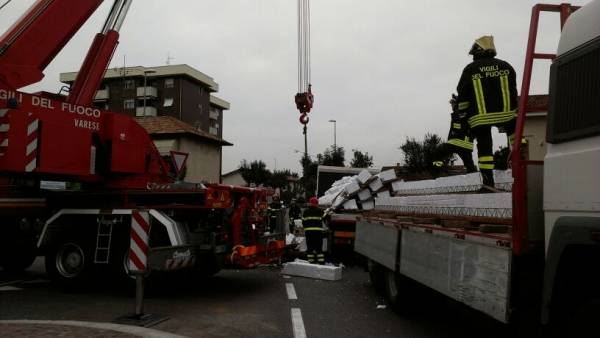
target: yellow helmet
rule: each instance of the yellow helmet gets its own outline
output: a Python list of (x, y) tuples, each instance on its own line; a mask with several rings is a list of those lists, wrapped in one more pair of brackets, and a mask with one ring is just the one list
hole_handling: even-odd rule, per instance
[(493, 36), (489, 35), (490, 36), (481, 36), (480, 38), (476, 39), (469, 53), (470, 55), (481, 54), (488, 54), (494, 56), (496, 55), (496, 48), (495, 48)]

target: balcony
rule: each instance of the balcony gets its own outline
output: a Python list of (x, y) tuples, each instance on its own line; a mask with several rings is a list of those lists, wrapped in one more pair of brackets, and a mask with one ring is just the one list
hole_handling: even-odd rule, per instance
[(94, 102), (102, 102), (107, 101), (110, 97), (109, 89), (101, 89), (97, 91), (94, 98)]
[(157, 108), (150, 106), (146, 106), (145, 109), (145, 115), (144, 112), (144, 107), (136, 107), (136, 116), (140, 117), (143, 116), (157, 116)]
[(137, 87), (136, 93), (137, 97), (138, 98), (142, 98), (146, 95), (146, 98), (156, 98), (157, 96), (157, 88), (155, 87), (148, 86), (144, 87)]
[(220, 115), (220, 112), (218, 110), (212, 109), (211, 109), (209, 113), (209, 118), (214, 120), (218, 120)]

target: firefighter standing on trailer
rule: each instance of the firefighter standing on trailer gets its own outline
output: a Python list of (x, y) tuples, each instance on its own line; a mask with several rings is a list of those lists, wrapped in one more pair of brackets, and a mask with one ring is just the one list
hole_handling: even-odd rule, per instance
[(514, 137), (517, 107), (517, 98), (516, 75), (512, 66), (505, 61), (495, 58), (496, 52), (492, 36), (482, 36), (475, 41), (469, 53), (473, 58), (473, 62), (466, 66), (463, 71), (457, 88), (458, 92), (458, 111), (467, 113), (468, 122), (472, 135), (476, 139), (479, 159), (479, 168), (483, 178), (483, 185), (494, 188), (493, 168), (494, 170), (493, 145), (491, 127), (496, 126), (501, 132), (505, 132), (508, 136), (510, 147)]
[(318, 206), (318, 201), (317, 197), (311, 197), (309, 201), (309, 207), (303, 212), (302, 219), (307, 245), (307, 259), (309, 263), (325, 264), (325, 259), (322, 251), (323, 241), (323, 223), (324, 213)]

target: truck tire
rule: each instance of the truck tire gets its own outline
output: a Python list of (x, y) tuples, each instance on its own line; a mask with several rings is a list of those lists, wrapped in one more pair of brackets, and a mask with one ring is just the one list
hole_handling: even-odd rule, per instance
[(374, 261), (370, 259), (367, 262), (367, 267), (371, 283), (375, 291), (379, 295), (386, 295), (385, 274), (386, 269), (382, 266)]
[(45, 258), (46, 271), (52, 281), (56, 283), (59, 287), (70, 290), (83, 288), (89, 284), (93, 269), (93, 256), (90, 246), (80, 239), (73, 239), (71, 240), (66, 240), (50, 249)]
[(391, 308), (398, 313), (403, 314), (409, 314), (415, 311), (416, 300), (415, 289), (412, 281), (398, 273), (388, 269), (385, 269), (385, 279), (384, 277), (386, 295)]
[[(109, 262), (109, 279), (112, 286), (120, 290), (129, 291), (135, 289), (135, 275), (130, 274), (129, 263), (129, 255), (130, 243), (122, 240), (115, 240), (114, 249), (112, 250)], [(146, 269), (145, 277), (150, 276), (150, 269)]]

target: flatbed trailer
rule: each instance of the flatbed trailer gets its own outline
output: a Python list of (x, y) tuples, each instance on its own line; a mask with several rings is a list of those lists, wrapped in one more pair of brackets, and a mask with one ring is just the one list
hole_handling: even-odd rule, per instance
[[(589, 336), (595, 330), (600, 294), (597, 287), (600, 282), (600, 248), (599, 185), (597, 169), (600, 165), (600, 127), (598, 113), (600, 30), (596, 20), (600, 14), (600, 1), (596, 0), (581, 8), (567, 4), (555, 5), (540, 4), (533, 7), (517, 120), (517, 126), (511, 156), (513, 182), (510, 205), (499, 212), (492, 203), (486, 207), (490, 209), (475, 214), (470, 210), (453, 210), (452, 206), (440, 207), (444, 199), (456, 202), (461, 196), (425, 195), (418, 198), (393, 197), (387, 202), (375, 201), (375, 211), (365, 213), (357, 220), (355, 250), (366, 257), (373, 287), (386, 294), (391, 306), (402, 311), (409, 309), (411, 301), (417, 301), (412, 285), (425, 286), (486, 314), (503, 323), (522, 325), (548, 324), (549, 335), (564, 336)], [(547, 148), (544, 158), (527, 159), (521, 150), (526, 116), (531, 111), (527, 105), (534, 59), (552, 59), (546, 136)], [(535, 49), (540, 12), (559, 12), (562, 33), (556, 54), (538, 53)], [(413, 206), (424, 201), (427, 207), (416, 211)], [(470, 201), (478, 201), (477, 194)], [(394, 198), (404, 199), (399, 204)]]

